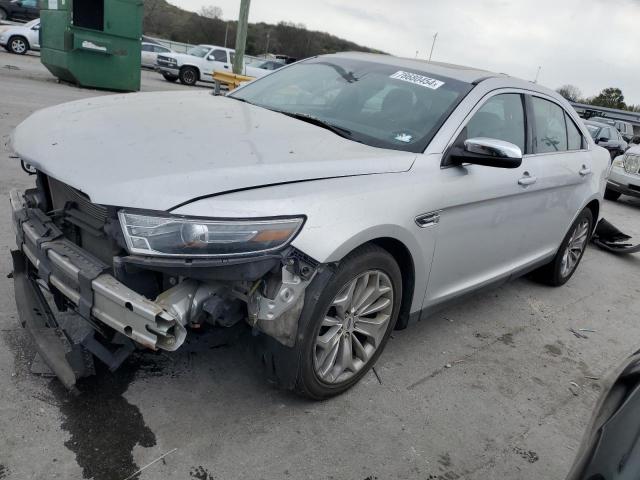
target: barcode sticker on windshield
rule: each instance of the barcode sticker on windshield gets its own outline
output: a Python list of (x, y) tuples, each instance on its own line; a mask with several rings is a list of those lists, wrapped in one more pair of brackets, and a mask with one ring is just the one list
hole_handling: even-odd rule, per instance
[(434, 90), (440, 88), (445, 82), (428, 77), (413, 73), (402, 71), (398, 71), (389, 77), (396, 79), (412, 83), (426, 87)]

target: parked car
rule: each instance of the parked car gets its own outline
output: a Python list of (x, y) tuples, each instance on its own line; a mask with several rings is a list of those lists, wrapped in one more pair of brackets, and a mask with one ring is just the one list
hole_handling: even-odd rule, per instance
[(572, 467), (566, 480), (630, 480), (640, 478), (640, 445), (637, 440), (640, 436), (640, 380), (640, 351), (632, 355), (608, 377), (598, 384), (602, 392), (585, 433)]
[(40, 28), (40, 19), (37, 19), (23, 25), (9, 27), (0, 32), (0, 45), (10, 52), (15, 54), (24, 55), (30, 50), (40, 50), (39, 38)]
[(276, 70), (286, 65), (283, 62), (271, 60), (266, 60), (268, 61), (263, 61), (250, 65), (253, 67), (271, 71)]
[(591, 136), (599, 146), (605, 148), (609, 151), (612, 160), (625, 152), (628, 147), (628, 145), (616, 128), (612, 125), (610, 126), (606, 124), (589, 120), (584, 122)]
[(34, 20), (40, 17), (40, 11), (38, 3), (38, 0), (0, 0), (0, 20), (27, 21)]
[[(19, 249), (13, 252), (16, 302), (23, 322), (32, 329), (43, 357), (68, 387), (74, 387), (76, 372), (60, 349), (58, 335), (45, 335), (47, 326), (57, 325), (53, 306), (50, 315), (39, 289), (46, 285), (58, 307), (75, 313), (91, 327), (81, 346), (115, 368), (135, 346), (173, 351), (182, 346), (190, 328), (215, 332), (246, 321), (252, 328), (268, 374), (283, 386), (315, 399), (335, 396), (357, 383), (378, 359), (394, 328), (404, 328), (438, 308), (476, 290), (534, 271), (539, 280), (558, 287), (574, 275), (599, 215), (609, 164), (609, 152), (596, 145), (570, 104), (553, 91), (524, 80), (463, 67), (374, 54), (346, 53), (309, 58), (245, 85), (226, 96), (213, 96), (206, 92), (162, 92), (109, 96), (47, 108), (34, 114), (16, 128), (11, 141), (17, 156), (37, 173), (36, 189), (9, 193)], [(71, 339), (63, 352), (75, 348)]]
[[(198, 81), (214, 83), (212, 76), (215, 71), (232, 71), (233, 67), (234, 53), (233, 49), (209, 45), (200, 45), (190, 49), (186, 54), (177, 53), (169, 54), (159, 54), (157, 60), (157, 69), (167, 81), (174, 82), (178, 80), (185, 85), (195, 85)], [(259, 78), (268, 74), (268, 70), (245, 65), (243, 73), (248, 76)]]
[(631, 142), (634, 137), (634, 133), (633, 126), (628, 122), (616, 120), (615, 125), (616, 128), (620, 133), (623, 138), (626, 142)]
[(155, 43), (145, 42), (141, 42), (141, 66), (148, 68), (155, 68), (157, 62), (157, 58), (159, 54), (169, 54), (174, 53), (171, 49)]
[(613, 162), (606, 189), (605, 194), (606, 199), (615, 201), (623, 194), (640, 198), (640, 146), (632, 146), (622, 155), (617, 157)]

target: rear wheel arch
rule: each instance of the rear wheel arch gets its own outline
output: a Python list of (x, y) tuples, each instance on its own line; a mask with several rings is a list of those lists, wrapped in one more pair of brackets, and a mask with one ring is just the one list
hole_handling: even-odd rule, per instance
[(599, 218), (600, 202), (595, 199), (593, 200), (587, 204), (585, 208), (587, 208), (592, 211), (591, 212), (593, 216), (594, 225), (597, 224)]

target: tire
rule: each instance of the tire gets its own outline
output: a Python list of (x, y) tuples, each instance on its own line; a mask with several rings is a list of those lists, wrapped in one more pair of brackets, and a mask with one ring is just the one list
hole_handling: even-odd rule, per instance
[(26, 38), (19, 36), (15, 36), (10, 38), (7, 44), (7, 48), (10, 52), (15, 54), (22, 55), (26, 54), (29, 49), (29, 44)]
[(8, 20), (7, 19), (8, 16), (7, 13), (4, 9), (0, 9), (0, 21)]
[(177, 81), (178, 79), (178, 77), (176, 76), (164, 73), (162, 75), (166, 81), (173, 83)]
[[(370, 369), (382, 353), (397, 320), (402, 296), (402, 281), (400, 269), (394, 259), (386, 250), (374, 245), (366, 245), (357, 249), (342, 260), (335, 270), (323, 269), (305, 291), (305, 303), (299, 320), (296, 344), (293, 348), (286, 348), (268, 336), (262, 335), (261, 357), (270, 379), (275, 381), (281, 387), (290, 389), (301, 395), (314, 400), (321, 400), (344, 393), (359, 381)], [(370, 305), (387, 304), (382, 300), (389, 300), (388, 307), (374, 314), (376, 318), (368, 318), (363, 315), (346, 321), (339, 328), (342, 333), (337, 335), (336, 364), (323, 379), (319, 370), (331, 362), (318, 366), (317, 359), (325, 350), (319, 348), (321, 331), (323, 338), (331, 338), (331, 331), (336, 329), (336, 325), (323, 325), (332, 312), (338, 318), (337, 310), (333, 303), (355, 279), (362, 286), (367, 278), (375, 285), (376, 280), (391, 288)], [(352, 355), (360, 357), (352, 361), (353, 371), (345, 370), (334, 379), (332, 375), (338, 369), (337, 356), (344, 352), (344, 345), (350, 342)], [(375, 348), (361, 332), (362, 327), (375, 332), (378, 339)], [(388, 321), (378, 329), (371, 326), (379, 317), (383, 319), (389, 313)], [(353, 337), (363, 346), (362, 354), (367, 350), (367, 360), (363, 362)], [(353, 298), (360, 287), (356, 286)]]
[(619, 199), (622, 194), (619, 192), (607, 188), (604, 194), (604, 198), (611, 201), (615, 201)]
[(179, 78), (180, 82), (185, 85), (192, 86), (196, 84), (199, 79), (199, 73), (197, 69), (193, 67), (183, 67), (180, 71)]
[[(556, 287), (565, 284), (572, 276), (575, 272), (583, 256), (593, 231), (594, 216), (589, 209), (585, 208), (576, 219), (571, 226), (555, 256), (551, 262), (534, 272), (534, 277), (539, 281), (548, 285)], [(574, 246), (573, 250), (568, 248), (570, 241)], [(577, 238), (573, 234), (578, 234)]]

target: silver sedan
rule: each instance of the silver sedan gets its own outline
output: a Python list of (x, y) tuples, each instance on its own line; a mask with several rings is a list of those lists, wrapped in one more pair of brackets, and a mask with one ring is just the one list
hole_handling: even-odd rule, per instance
[[(268, 373), (281, 384), (317, 400), (344, 392), (362, 378), (380, 356), (393, 330), (430, 317), (430, 312), (467, 294), (529, 272), (550, 285), (561, 286), (575, 273), (599, 215), (609, 164), (609, 152), (596, 145), (573, 108), (555, 92), (523, 80), (470, 68), (378, 55), (348, 53), (316, 57), (280, 69), (221, 98), (205, 92), (150, 93), (108, 97), (56, 107), (36, 113), (17, 128), (12, 141), (17, 154), (37, 172), (39, 193), (11, 194), (20, 250), (13, 259), (56, 291), (58, 303), (75, 311), (102, 332), (118, 332), (137, 345), (168, 350), (179, 349), (191, 328), (224, 328), (246, 321), (256, 334)], [(29, 286), (16, 273), (16, 296), (23, 299)], [(81, 272), (82, 287), (66, 272)], [(61, 233), (53, 239), (40, 237), (52, 231)], [(28, 321), (30, 308), (18, 306)], [(61, 117), (75, 129), (59, 124)]]

